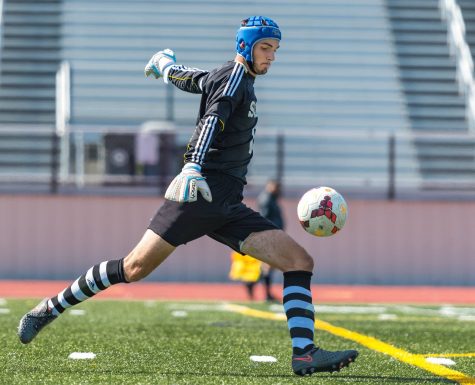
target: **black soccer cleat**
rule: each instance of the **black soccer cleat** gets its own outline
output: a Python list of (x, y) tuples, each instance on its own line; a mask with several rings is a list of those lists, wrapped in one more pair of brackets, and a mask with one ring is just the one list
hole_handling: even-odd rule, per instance
[(306, 375), (310, 375), (316, 372), (329, 372), (340, 371), (342, 368), (347, 366), (357, 358), (358, 354), (356, 350), (334, 351), (336, 352), (328, 351), (315, 347), (305, 354), (292, 356), (292, 368), (295, 374), (302, 376)]
[(48, 299), (47, 298), (42, 301), (33, 309), (29, 312), (24, 315), (20, 321), (17, 332), (20, 340), (24, 345), (32, 341), (41, 330), (50, 323), (58, 317), (49, 312), (47, 304)]

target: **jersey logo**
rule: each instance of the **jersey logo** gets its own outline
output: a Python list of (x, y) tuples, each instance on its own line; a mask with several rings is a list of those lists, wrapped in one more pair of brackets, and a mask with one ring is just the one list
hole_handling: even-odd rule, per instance
[(256, 107), (257, 109), (256, 102), (254, 101), (252, 101), (250, 105), (250, 109), (248, 113), (248, 117), (251, 118), (257, 118), (257, 114)]

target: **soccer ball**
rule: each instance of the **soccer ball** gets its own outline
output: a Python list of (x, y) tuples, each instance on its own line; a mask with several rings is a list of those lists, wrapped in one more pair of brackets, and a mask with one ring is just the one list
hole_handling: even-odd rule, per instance
[(298, 217), (302, 226), (308, 233), (321, 237), (325, 237), (333, 235), (343, 228), (346, 221), (348, 209), (347, 205), (342, 195), (332, 188), (328, 187), (320, 187), (311, 189), (304, 194), (299, 201), (297, 209)]

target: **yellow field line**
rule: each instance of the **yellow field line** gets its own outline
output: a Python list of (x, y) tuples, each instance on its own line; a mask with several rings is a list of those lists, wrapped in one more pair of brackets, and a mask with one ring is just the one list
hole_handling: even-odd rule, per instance
[(447, 353), (443, 354), (422, 354), (419, 356), (428, 357), (475, 357), (475, 353)]
[[(463, 373), (447, 368), (441, 365), (427, 362), (423, 355), (413, 354), (381, 341), (373, 337), (368, 336), (340, 327), (335, 326), (325, 321), (317, 320), (315, 322), (316, 328), (326, 331), (332, 334), (358, 343), (370, 349), (390, 356), (398, 360), (423, 369), (436, 375), (456, 382), (460, 384), (469, 385), (475, 385), (475, 378), (467, 376)], [(232, 304), (228, 304), (227, 309), (234, 312), (248, 316), (273, 320), (286, 320), (285, 314), (279, 314), (252, 309), (244, 306)]]

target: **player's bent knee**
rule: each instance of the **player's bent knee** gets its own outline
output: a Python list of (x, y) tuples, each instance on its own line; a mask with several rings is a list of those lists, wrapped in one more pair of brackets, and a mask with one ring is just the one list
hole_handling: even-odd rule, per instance
[(301, 266), (302, 267), (298, 270), (310, 271), (313, 271), (314, 267), (314, 261), (312, 257), (309, 255), (307, 253), (305, 258), (304, 258), (300, 261), (299, 262)]
[(314, 260), (304, 248), (300, 245), (295, 242), (291, 242), (292, 247), (289, 248), (289, 252), (284, 259), (282, 269), (284, 271), (313, 271), (314, 267)]
[(153, 269), (151, 270), (145, 265), (143, 261), (139, 259), (134, 257), (133, 252), (124, 259), (124, 271), (125, 277), (128, 282), (136, 282), (144, 278), (151, 273)]
[(164, 240), (159, 236), (150, 230), (147, 230), (140, 242), (137, 245), (124, 260), (124, 271), (125, 277), (128, 282), (136, 282), (146, 277), (153, 271), (174, 251), (175, 247)]
[(282, 272), (293, 271), (307, 271), (312, 272), (314, 268), (314, 261), (312, 257), (307, 253), (303, 250), (303, 254), (294, 255), (290, 260), (289, 258), (287, 262), (284, 267), (283, 265)]
[(241, 246), (241, 251), (275, 267), (283, 272), (292, 271), (313, 271), (314, 266), (314, 262), (312, 258), (303, 247), (296, 242), (287, 234), (281, 230), (267, 230), (269, 231), (258, 232), (250, 234), (243, 242)]

